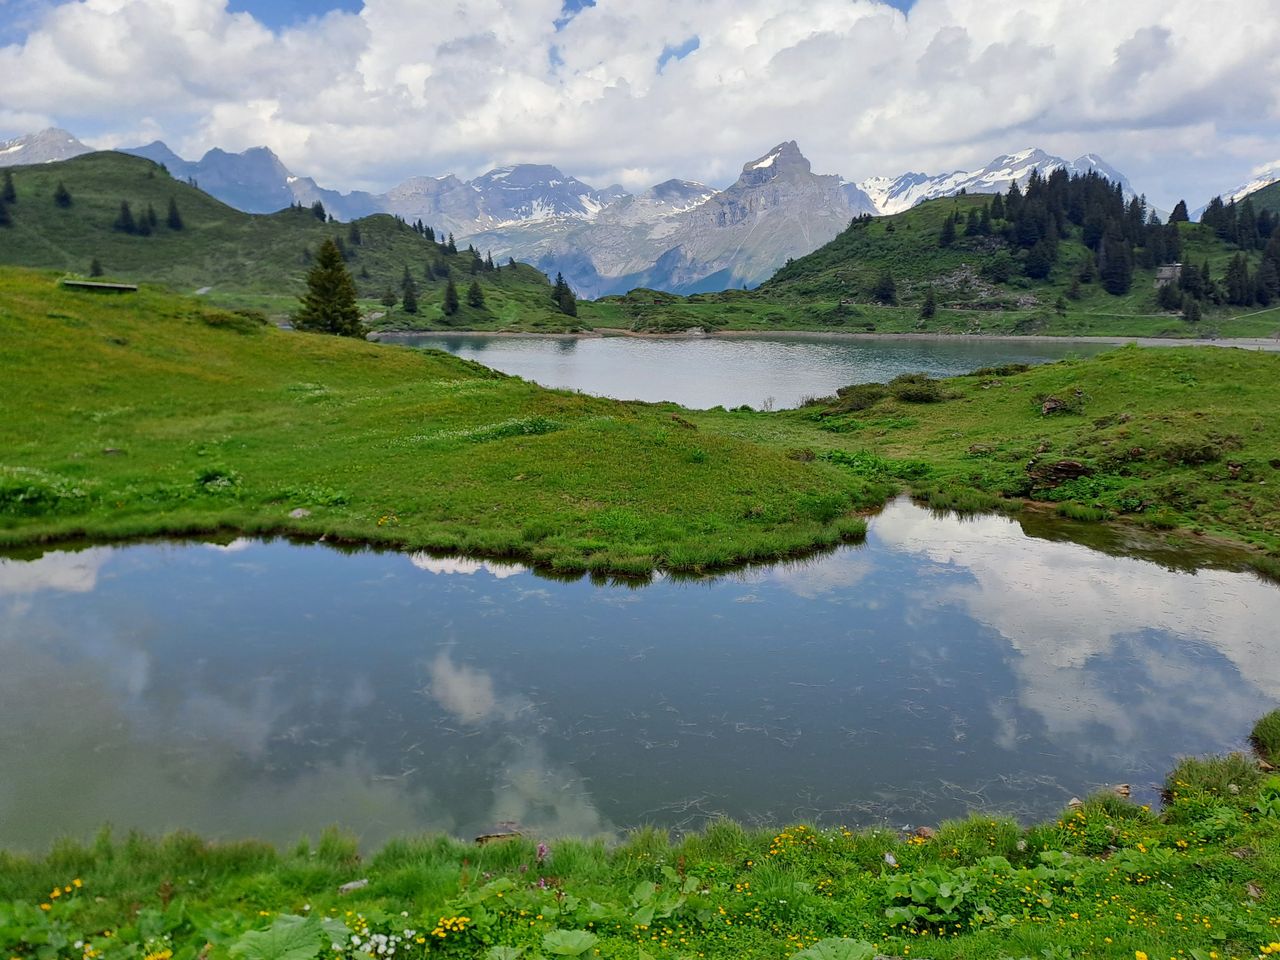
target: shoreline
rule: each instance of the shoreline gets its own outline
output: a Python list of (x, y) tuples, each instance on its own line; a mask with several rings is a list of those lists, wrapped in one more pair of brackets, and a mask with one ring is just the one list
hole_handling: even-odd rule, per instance
[(1227, 347), (1265, 352), (1280, 352), (1280, 338), (1249, 337), (1205, 339), (1128, 336), (1075, 336), (987, 334), (877, 333), (866, 332), (789, 330), (777, 331), (749, 330), (685, 331), (677, 333), (652, 333), (613, 328), (594, 328), (588, 331), (556, 333), (502, 330), (394, 331), (374, 331), (367, 336), (368, 341), (394, 343), (420, 338), (462, 337), (507, 339), (514, 338), (590, 340), (612, 338), (666, 341), (687, 341), (749, 339), (793, 339), (823, 341), (896, 341), (933, 342), (1101, 344), (1119, 346), (1132, 345), (1154, 348), (1185, 347)]

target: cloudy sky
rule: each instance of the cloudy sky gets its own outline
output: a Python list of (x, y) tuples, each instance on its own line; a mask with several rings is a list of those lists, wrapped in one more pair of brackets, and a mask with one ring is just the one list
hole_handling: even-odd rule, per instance
[(1035, 145), (1070, 158), (1090, 151), (1105, 157), (1165, 210), (1184, 195), (1194, 205), (1280, 163), (1280, 21), (1273, 0), (697, 0), (148, 0), (0, 0), (0, 139), (59, 124), (95, 146), (133, 145), (159, 138), (189, 158), (215, 145), (234, 150), (266, 143), (294, 170), (335, 188), (384, 188), (410, 175), (456, 172), (467, 177), (504, 162), (551, 162), (597, 186), (619, 181), (634, 189), (675, 175), (725, 186), (747, 161), (783, 139), (796, 139), (817, 170), (849, 177), (978, 168), (997, 155)]

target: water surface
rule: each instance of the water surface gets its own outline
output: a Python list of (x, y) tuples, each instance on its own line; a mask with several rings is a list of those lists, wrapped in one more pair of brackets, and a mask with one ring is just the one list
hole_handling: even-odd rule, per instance
[(640, 589), (544, 579), (518, 566), (269, 542), (101, 547), (0, 564), (0, 847), (38, 849), (63, 832), (85, 837), (104, 822), (154, 831), (184, 827), (220, 837), (261, 836), (281, 843), (340, 822), (373, 844), (396, 833), (429, 829), (469, 836), (508, 819), (549, 835), (603, 833), (647, 822), (688, 828), (719, 812), (759, 822), (931, 823), (979, 806), (1040, 818), (1101, 783), (1129, 782), (1148, 800), (1175, 755), (1239, 747), (1253, 720), (1280, 699), (1280, 590), (1246, 574), (1212, 570), (1189, 573), (1027, 535), (1009, 519), (935, 517), (903, 500), (872, 521), (868, 542), (806, 561), (696, 582), (661, 580)]
[(925, 372), (935, 376), (956, 376), (980, 367), (1008, 363), (1039, 363), (1114, 349), (1114, 345), (1063, 342), (885, 338), (844, 340), (799, 334), (764, 338), (661, 339), (620, 337), (429, 335), (396, 338), (396, 342), (443, 350), (549, 387), (564, 388), (625, 400), (672, 401), (693, 409), (748, 404), (759, 409), (797, 407), (806, 397), (829, 396), (842, 386), (860, 382), (885, 382), (902, 373)]

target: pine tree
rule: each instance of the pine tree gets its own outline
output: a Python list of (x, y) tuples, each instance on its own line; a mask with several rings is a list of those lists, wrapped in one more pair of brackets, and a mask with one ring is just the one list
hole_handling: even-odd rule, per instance
[(939, 238), (939, 246), (945, 248), (953, 245), (956, 238), (956, 221), (954, 215), (948, 215), (943, 224)]
[(318, 200), (313, 202), (310, 209), (313, 215), (322, 222), (325, 222), (327, 218), (326, 212), (322, 202)]
[(1003, 220), (1005, 217), (1005, 210), (1004, 201), (1002, 195), (998, 193), (994, 195), (990, 205), (989, 212), (990, 218), (994, 220)]
[(94, 257), (91, 262), (89, 269), (89, 275), (91, 278), (102, 277), (104, 272), (100, 260), (96, 257)]
[(1187, 205), (1185, 200), (1179, 200), (1172, 212), (1169, 219), (1169, 223), (1189, 222), (1189, 217)]
[(53, 197), (57, 206), (61, 208), (67, 208), (71, 206), (72, 202), (72, 197), (62, 181), (59, 181), (55, 190)]
[(1132, 252), (1127, 241), (1120, 237), (1106, 237), (1103, 242), (1104, 256), (1100, 264), (1100, 275), (1104, 289), (1110, 294), (1118, 296), (1127, 293), (1132, 286), (1133, 264)]
[(184, 230), (184, 222), (181, 215), (175, 198), (171, 197), (168, 203), (168, 207), (166, 219), (166, 224), (170, 230), (179, 231)]
[(1202, 312), (1200, 302), (1193, 297), (1185, 296), (1183, 302), (1183, 316), (1186, 321), (1192, 323), (1196, 323), (1201, 320)]
[(1047, 279), (1051, 271), (1053, 262), (1048, 253), (1048, 246), (1043, 240), (1035, 244), (1028, 252), (1024, 265), (1024, 273), (1028, 278), (1039, 280)]
[(897, 305), (897, 292), (896, 283), (890, 271), (886, 269), (878, 277), (873, 289), (873, 299), (885, 305)]
[(931, 286), (926, 289), (926, 295), (920, 310), (920, 318), (924, 320), (932, 319), (936, 315), (937, 309), (935, 289)]
[(0, 227), (8, 226), (12, 224), (12, 219), (8, 209), (8, 204), (0, 197)]
[(435, 279), (435, 273), (431, 263), (429, 260), (424, 266), (424, 277), (425, 281), (430, 282)]
[(390, 311), (394, 307), (398, 300), (397, 296), (392, 290), (388, 289), (383, 294), (379, 301)]
[(402, 303), (404, 311), (411, 314), (416, 314), (418, 307), (416, 284), (406, 264), (402, 279)]
[(349, 227), (348, 234), (348, 242), (354, 247), (362, 246), (362, 237), (360, 229), (356, 223), (352, 222)]
[(345, 336), (361, 336), (359, 311), (356, 302), (356, 286), (343, 260), (341, 252), (333, 239), (327, 239), (320, 245), (315, 264), (307, 274), (307, 293), (301, 298), (302, 306), (294, 318), (294, 325), (300, 329)]
[(1225, 278), (1226, 299), (1229, 304), (1236, 306), (1249, 306), (1253, 300), (1253, 288), (1250, 279), (1247, 261), (1243, 254), (1236, 254), (1228, 265)]
[(562, 313), (568, 316), (577, 317), (576, 297), (567, 284), (557, 300), (557, 305)]
[(10, 170), (4, 170), (3, 183), (0, 187), (0, 199), (6, 203), (11, 204), (16, 202), (17, 198), (16, 191)]
[(970, 209), (967, 218), (964, 234), (967, 238), (981, 235), (981, 221), (978, 209)]
[(119, 213), (113, 225), (113, 229), (122, 233), (132, 234), (136, 232), (137, 226), (129, 205), (128, 201), (121, 201), (121, 205)]
[(485, 300), (483, 292), (479, 284), (478, 280), (473, 280), (468, 290), (467, 299), (469, 306), (479, 309), (485, 307)]
[(456, 255), (458, 252), (454, 236), (451, 232), (448, 235), (447, 241), (445, 245), (446, 252), (452, 255)]
[(453, 316), (458, 312), (460, 304), (456, 287), (452, 279), (449, 279), (446, 286), (442, 307), (443, 311), (446, 316)]

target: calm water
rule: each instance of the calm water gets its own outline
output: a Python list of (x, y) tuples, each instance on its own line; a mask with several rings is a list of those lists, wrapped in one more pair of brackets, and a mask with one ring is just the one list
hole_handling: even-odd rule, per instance
[(443, 350), (550, 387), (573, 389), (596, 395), (650, 401), (673, 401), (694, 409), (716, 406), (795, 407), (806, 397), (832, 395), (839, 387), (858, 382), (885, 382), (902, 373), (925, 371), (935, 376), (955, 376), (983, 366), (1014, 362), (1034, 363), (1094, 354), (1114, 347), (1096, 344), (967, 340), (956, 338), (934, 340), (884, 339), (836, 340), (800, 335), (763, 339), (697, 339), (665, 340), (626, 338), (435, 336), (400, 338), (397, 342)]
[(1246, 574), (1207, 570), (1192, 574), (1027, 535), (1007, 518), (942, 519), (901, 501), (873, 521), (868, 542), (804, 562), (698, 582), (659, 581), (640, 589), (543, 579), (518, 567), (387, 553), (344, 554), (285, 542), (104, 547), (0, 564), (0, 847), (40, 848), (58, 833), (88, 834), (103, 822), (155, 831), (183, 826), (218, 836), (256, 835), (284, 842), (336, 822), (354, 829), (371, 845), (393, 833), (437, 828), (465, 836), (510, 819), (547, 834), (592, 834), (647, 822), (688, 827), (719, 811), (750, 820), (929, 823), (977, 805), (1041, 817), (1096, 785), (1125, 780), (1149, 798), (1175, 754), (1238, 747), (1253, 720), (1280, 699), (1280, 591)]

